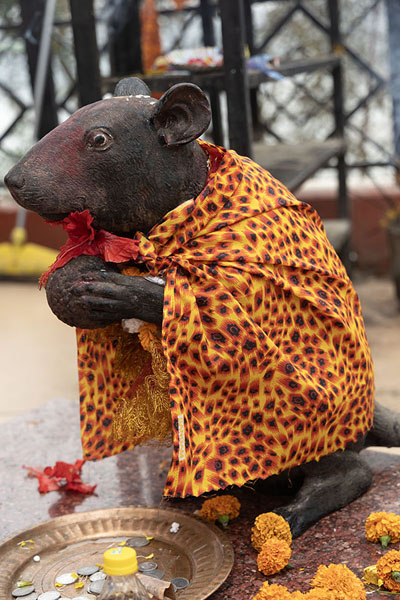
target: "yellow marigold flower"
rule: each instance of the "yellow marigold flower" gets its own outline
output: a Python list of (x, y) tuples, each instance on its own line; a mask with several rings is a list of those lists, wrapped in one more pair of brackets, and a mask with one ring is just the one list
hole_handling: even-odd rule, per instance
[(270, 585), (268, 582), (264, 582), (258, 593), (254, 596), (252, 600), (292, 600), (292, 595), (285, 586), (274, 584)]
[(388, 543), (396, 543), (400, 541), (400, 516), (393, 513), (382, 512), (370, 513), (365, 523), (366, 535), (367, 540), (373, 542), (380, 541), (383, 547), (387, 547)]
[(366, 600), (366, 591), (362, 582), (345, 564), (331, 564), (328, 566), (320, 565), (312, 581), (313, 587), (329, 591), (336, 592), (331, 600)]
[(217, 520), (224, 525), (226, 525), (230, 519), (238, 518), (241, 506), (236, 497), (229, 495), (224, 495), (205, 500), (200, 511), (200, 517), (211, 522), (215, 522)]
[(255, 520), (252, 530), (251, 541), (254, 548), (258, 553), (261, 550), (263, 543), (272, 537), (276, 537), (287, 542), (290, 547), (292, 541), (292, 537), (289, 524), (287, 522), (283, 517), (272, 512), (260, 514)]
[(400, 552), (392, 549), (379, 559), (376, 566), (377, 568), (378, 576), (383, 582), (384, 587), (389, 590), (395, 592), (400, 592)]
[(258, 553), (257, 561), (258, 569), (266, 576), (272, 575), (282, 570), (288, 563), (291, 556), (291, 548), (287, 542), (276, 537), (272, 537), (264, 543), (259, 554)]
[(377, 567), (376, 565), (372, 565), (364, 568), (363, 573), (364, 571), (364, 579), (366, 583), (375, 585), (379, 587), (383, 586), (383, 581), (379, 578), (378, 574)]

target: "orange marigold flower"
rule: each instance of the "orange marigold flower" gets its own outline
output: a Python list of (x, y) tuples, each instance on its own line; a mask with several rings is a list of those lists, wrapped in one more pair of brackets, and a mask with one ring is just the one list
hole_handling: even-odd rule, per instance
[(365, 523), (366, 535), (367, 540), (373, 542), (381, 541), (382, 546), (386, 547), (390, 543), (396, 543), (400, 541), (400, 516), (393, 513), (380, 512), (370, 514)]
[(273, 537), (265, 541), (257, 558), (258, 569), (266, 576), (272, 575), (282, 570), (288, 563), (291, 556), (291, 549), (289, 545), (286, 541), (275, 537)]
[(389, 590), (395, 592), (400, 592), (400, 551), (391, 550), (379, 559), (376, 565), (378, 576), (383, 582), (384, 587)]
[(229, 495), (224, 495), (205, 500), (200, 511), (200, 517), (211, 522), (218, 520), (225, 525), (231, 519), (238, 518), (241, 506), (236, 497)]
[(312, 586), (316, 588), (335, 592), (331, 600), (366, 600), (366, 591), (362, 582), (345, 564), (331, 564), (328, 566), (320, 565), (312, 581)]
[(292, 537), (289, 525), (285, 519), (281, 516), (272, 512), (260, 514), (255, 520), (254, 525), (252, 529), (251, 540), (253, 547), (259, 553), (264, 542), (273, 537), (286, 541), (289, 546), (291, 545)]
[(285, 586), (274, 584), (270, 585), (268, 582), (264, 582), (258, 593), (254, 596), (252, 600), (292, 600), (293, 596), (292, 595)]

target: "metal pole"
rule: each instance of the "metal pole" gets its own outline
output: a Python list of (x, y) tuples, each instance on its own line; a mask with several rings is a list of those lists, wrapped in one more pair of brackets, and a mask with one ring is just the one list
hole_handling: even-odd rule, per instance
[[(212, 118), (212, 137), (215, 144), (219, 145), (223, 145), (224, 141), (221, 110), (219, 94), (218, 90), (211, 88), (208, 93), (209, 93)], [(200, 10), (203, 32), (203, 40), (204, 46), (215, 46), (215, 39), (213, 23), (213, 7), (211, 7), (209, 0), (200, 0)]]
[(248, 79), (244, 53), (245, 36), (243, 0), (219, 0), (221, 19), (224, 58), (225, 86), (227, 97), (229, 132), (229, 145), (240, 154), (251, 157), (252, 153), (252, 134)]
[(397, 170), (396, 177), (399, 182), (400, 178), (399, 174), (400, 170), (400, 42), (399, 38), (400, 26), (400, 4), (398, 0), (386, 0), (388, 16), (389, 50), (390, 60), (391, 78), (390, 87), (392, 98), (393, 124), (395, 161), (397, 166)]
[[(42, 25), (39, 47), (39, 52), (36, 67), (33, 90), (35, 117), (33, 136), (34, 141), (38, 140), (41, 124), (41, 118), (43, 106), (49, 63), (51, 38), (52, 36), (56, 0), (46, 0), (45, 10)], [(16, 218), (16, 228), (25, 228), (27, 216), (27, 211), (23, 208), (19, 206)]]
[(111, 67), (113, 76), (125, 76), (128, 74), (143, 72), (141, 50), (140, 0), (125, 0), (116, 5), (111, 16), (108, 21), (108, 27), (110, 58)]
[(93, 0), (70, 0), (70, 5), (77, 67), (79, 99), (81, 106), (89, 104), (101, 99), (101, 89), (99, 65), (98, 52), (95, 27), (95, 22), (93, 6)]
[(50, 46), (53, 28), (54, 16), (55, 8), (57, 0), (47, 0), (46, 3), (44, 16), (43, 20), (38, 59), (35, 77), (34, 88), (34, 105), (36, 118), (35, 122), (34, 135), (35, 142), (38, 136), (45, 89), (49, 62), (50, 50)]
[[(335, 125), (335, 136), (344, 137), (344, 131), (345, 119), (343, 109), (343, 90), (342, 67), (341, 62), (332, 69), (334, 91), (333, 94)], [(346, 174), (347, 169), (345, 161), (345, 157), (344, 152), (339, 155), (337, 160), (338, 180), (338, 216), (341, 218), (347, 218), (349, 213)], [(338, 0), (327, 0), (327, 6), (330, 18), (330, 36), (332, 53), (341, 55), (343, 51), (340, 29), (340, 21), (339, 4)]]
[[(47, 25), (44, 30), (44, 17), (49, 24), (53, 6), (41, 0), (20, 0), (21, 17), (23, 26), (23, 35), (25, 40), (26, 50), (36, 115), (40, 105), (40, 117), (35, 123), (35, 138), (41, 138), (58, 125), (57, 110), (53, 80), (50, 67), (50, 47), (41, 50), (43, 35), (47, 36), (47, 41), (45, 45), (50, 45), (51, 33), (52, 28)], [(38, 84), (44, 78), (45, 84), (38, 95)], [(41, 56), (39, 68), (39, 56), (41, 52)], [(47, 61), (43, 60), (47, 53)]]

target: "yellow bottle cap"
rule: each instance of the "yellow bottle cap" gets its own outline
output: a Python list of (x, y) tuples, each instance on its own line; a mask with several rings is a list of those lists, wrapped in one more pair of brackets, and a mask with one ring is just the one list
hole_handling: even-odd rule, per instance
[(113, 576), (114, 575), (128, 575), (134, 573), (138, 570), (138, 566), (136, 553), (135, 549), (125, 546), (114, 548), (110, 548), (104, 552), (104, 565), (103, 569), (105, 574)]

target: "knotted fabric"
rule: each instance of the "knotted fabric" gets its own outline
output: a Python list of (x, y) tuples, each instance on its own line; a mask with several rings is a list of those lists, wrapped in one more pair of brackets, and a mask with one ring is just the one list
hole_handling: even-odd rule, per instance
[[(137, 262), (144, 263), (149, 273), (166, 278), (161, 342), (168, 372), (174, 455), (163, 493), (168, 496), (197, 495), (270, 475), (345, 448), (348, 443), (358, 441), (372, 425), (373, 405), (373, 370), (358, 298), (341, 262), (326, 237), (321, 221), (312, 207), (299, 201), (280, 183), (251, 160), (201, 141), (212, 160), (213, 168), (207, 184), (199, 196), (169, 212), (147, 235), (136, 234)], [(78, 332), (83, 446), (85, 459), (101, 458), (132, 447), (137, 443), (132, 438), (117, 442), (111, 438), (112, 422), (120, 398), (132, 398), (136, 384), (115, 367), (116, 340), (95, 344), (85, 331)]]

